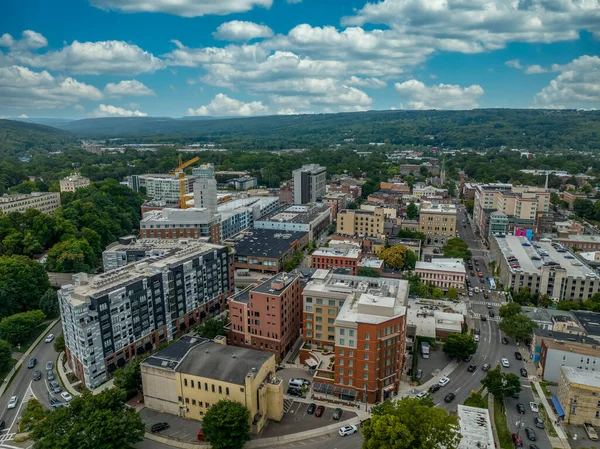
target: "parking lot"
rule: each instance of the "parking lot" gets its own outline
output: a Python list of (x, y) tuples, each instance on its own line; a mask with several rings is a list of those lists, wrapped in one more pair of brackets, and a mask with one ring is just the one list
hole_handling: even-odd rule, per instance
[(421, 385), (434, 377), (439, 377), (439, 372), (450, 363), (451, 359), (443, 353), (441, 344), (437, 344), (436, 349), (430, 351), (430, 357), (425, 360), (419, 352), (418, 354), (419, 359), (418, 364), (418, 369), (423, 369), (423, 376), (419, 381)]
[(146, 427), (146, 431), (149, 432), (152, 425), (160, 422), (166, 422), (170, 425), (169, 429), (164, 430), (159, 433), (161, 436), (175, 439), (184, 442), (197, 442), (197, 431), (202, 428), (202, 422), (190, 419), (186, 419), (167, 413), (162, 413), (146, 408), (144, 408), (139, 412)]
[(261, 438), (275, 437), (295, 433), (301, 432), (342, 422), (357, 416), (356, 413), (344, 410), (340, 420), (333, 420), (333, 413), (336, 407), (326, 407), (323, 415), (319, 418), (313, 415), (308, 415), (306, 412), (309, 404), (300, 402), (292, 402), (286, 401), (285, 412), (283, 418), (279, 423), (275, 422), (270, 422), (262, 433)]

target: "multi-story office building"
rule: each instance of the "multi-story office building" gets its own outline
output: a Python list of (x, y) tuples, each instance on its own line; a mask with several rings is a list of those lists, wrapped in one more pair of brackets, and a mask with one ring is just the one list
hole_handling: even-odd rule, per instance
[(228, 248), (196, 241), (173, 241), (173, 247), (162, 254), (148, 258), (136, 264), (129, 264), (96, 276), (76, 275), (74, 285), (65, 285), (59, 290), (58, 295), (68, 363), (74, 372), (87, 388), (93, 389), (107, 380), (111, 373), (135, 356), (152, 351), (162, 342), (172, 340), (190, 326), (224, 309), (226, 299), (233, 292), (233, 269)]
[(560, 377), (558, 383), (558, 388), (556, 399), (560, 403), (560, 408), (564, 415), (562, 419), (571, 425), (581, 425), (585, 423), (590, 423), (595, 426), (600, 425), (600, 372), (591, 372), (587, 370), (574, 368), (575, 367), (562, 366), (560, 370)]
[(427, 235), (430, 240), (435, 243), (445, 243), (446, 239), (455, 237), (456, 228), (456, 219), (457, 213), (455, 205), (451, 204), (440, 204), (424, 201), (421, 205), (419, 216), (419, 231)]
[[(164, 174), (147, 174), (143, 175), (131, 175), (128, 179), (128, 186), (137, 192), (142, 188), (146, 188), (146, 195), (151, 198), (164, 200), (167, 204), (178, 204), (180, 201), (180, 181), (178, 175)], [(196, 177), (192, 175), (186, 175), (184, 179), (185, 189), (185, 194), (188, 195), (193, 192), (193, 187)]]
[(159, 239), (179, 239), (184, 238), (199, 239), (203, 238), (215, 242), (221, 242), (221, 230), (219, 217), (213, 215), (202, 209), (190, 208), (184, 209), (165, 208), (161, 210), (152, 210), (145, 213), (140, 223), (140, 235), (142, 238)]
[(251, 286), (229, 298), (228, 302), (230, 321), (228, 340), (230, 344), (274, 353), (277, 361), (281, 361), (292, 348), (295, 343), (299, 339), (302, 320), (302, 302), (299, 276), (281, 273), (256, 286)]
[(254, 222), (254, 229), (272, 229), (281, 231), (302, 232), (307, 232), (309, 235), (309, 240), (313, 240), (320, 232), (328, 226), (331, 221), (331, 208), (324, 205), (297, 205), (284, 206), (274, 212), (259, 219)]
[(14, 212), (20, 212), (22, 213), (29, 209), (36, 209), (43, 213), (51, 213), (57, 210), (60, 206), (60, 194), (56, 192), (36, 192), (29, 194), (17, 194), (0, 196), (0, 212), (7, 214)]
[(204, 179), (213, 179), (215, 175), (215, 171), (214, 164), (210, 163), (200, 165), (199, 167), (192, 167), (192, 175), (196, 176), (197, 180)]
[(316, 203), (325, 193), (326, 189), (326, 168), (315, 164), (308, 165), (305, 165), (300, 168), (292, 171), (294, 203), (297, 204)]
[(506, 235), (493, 237), (489, 257), (495, 260), (500, 270), (500, 279), (503, 286), (507, 289), (517, 292), (520, 288), (525, 287), (533, 294), (548, 295), (555, 299), (562, 300), (580, 299), (585, 300), (600, 290), (600, 277), (596, 272), (580, 261), (570, 252), (560, 244), (540, 241), (533, 243), (521, 236)]
[(220, 336), (211, 341), (203, 338), (184, 336), (176, 342), (141, 362), (141, 372), (145, 406), (151, 409), (190, 419), (201, 420), (212, 405), (224, 399), (235, 401), (248, 408), (250, 429), (253, 434), (259, 434), (270, 420), (280, 421), (284, 414), (283, 399), (283, 380), (275, 375), (275, 356), (267, 352), (239, 347), (235, 348), (226, 345), (224, 337)]
[(577, 199), (587, 199), (587, 194), (583, 192), (570, 191), (566, 191), (562, 193), (562, 198), (568, 205), (569, 210), (573, 210), (573, 208), (574, 204)]
[(90, 179), (86, 177), (81, 176), (78, 172), (60, 180), (60, 192), (73, 192), (81, 188), (84, 188), (90, 185)]
[(258, 181), (256, 177), (244, 176), (246, 177), (235, 178), (228, 180), (228, 184), (232, 186), (237, 190), (247, 190), (252, 189), (258, 186)]
[(438, 259), (434, 259), (430, 262), (416, 261), (415, 273), (419, 275), (422, 282), (429, 283), (446, 291), (450, 288), (454, 288), (458, 290), (465, 288), (466, 270), (462, 259), (451, 259), (442, 258)]
[(403, 280), (337, 275), (325, 270), (317, 270), (303, 290), (304, 319), (303, 324), (303, 339), (305, 344), (300, 354), (304, 361), (311, 360), (310, 348), (324, 348), (335, 352), (334, 366), (319, 371), (314, 379), (313, 394), (331, 391), (342, 399), (367, 401), (371, 403), (385, 400), (398, 387), (405, 360), (406, 322), (406, 305), (408, 297), (408, 282)]
[(362, 255), (361, 249), (349, 248), (330, 248), (322, 247), (314, 251), (311, 255), (311, 267), (317, 269), (322, 269), (343, 268), (349, 270), (349, 274), (354, 275), (358, 274), (359, 265)]
[(337, 233), (343, 235), (349, 236), (380, 237), (384, 234), (385, 213), (383, 207), (376, 207), (372, 210), (358, 210), (346, 209), (339, 212), (337, 222)]

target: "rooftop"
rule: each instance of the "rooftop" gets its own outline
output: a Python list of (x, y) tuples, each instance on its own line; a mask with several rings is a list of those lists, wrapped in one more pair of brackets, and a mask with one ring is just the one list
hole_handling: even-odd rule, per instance
[(288, 287), (291, 284), (298, 278), (298, 276), (285, 273), (279, 273), (271, 278), (252, 289), (251, 291), (265, 294), (276, 295), (278, 296), (284, 292)]
[(550, 323), (554, 321), (552, 320), (559, 322), (568, 319), (572, 321), (577, 322), (572, 312), (568, 311), (564, 311), (552, 309), (531, 307), (522, 307), (522, 313), (529, 317), (531, 319), (538, 322), (545, 322)]
[(245, 198), (241, 198), (233, 199), (227, 202), (223, 203), (218, 206), (218, 213), (234, 211), (236, 209), (246, 207), (258, 206), (262, 208), (266, 207), (274, 203), (279, 203), (279, 197), (249, 197)]
[(561, 237), (554, 239), (557, 240), (567, 240), (571, 242), (590, 243), (600, 243), (600, 236), (594, 235), (586, 235), (580, 234), (582, 235), (570, 235), (566, 237)]
[(588, 335), (592, 336), (596, 336), (600, 337), (600, 313), (587, 311), (572, 311), (573, 314), (577, 319)]
[(244, 237), (235, 243), (236, 254), (239, 256), (263, 256), (269, 258), (279, 258), (289, 250), (291, 246), (295, 245), (297, 241), (307, 236), (307, 232), (284, 232), (276, 230), (262, 229), (255, 229), (250, 232), (246, 233)]
[(183, 224), (207, 224), (212, 223), (215, 219), (213, 215), (203, 208), (189, 208), (185, 209), (169, 208), (165, 208), (161, 210), (151, 210), (145, 213), (140, 223), (141, 224), (163, 223), (173, 221)]
[[(357, 323), (380, 324), (397, 317), (406, 315), (406, 308), (400, 298), (384, 288), (382, 288), (377, 291), (373, 290), (366, 292), (357, 291), (350, 300), (345, 301), (335, 321), (335, 325)], [(399, 288), (408, 295), (408, 281), (401, 281)]]
[(240, 385), (245, 385), (245, 377), (254, 370), (259, 370), (270, 358), (275, 357), (271, 353), (239, 347), (232, 347), (214, 342), (203, 338), (186, 335), (166, 348), (151, 356), (141, 363), (163, 369)]
[(0, 197), (0, 203), (8, 203), (20, 201), (32, 198), (47, 196), (57, 196), (60, 194), (57, 192), (34, 192), (30, 194), (13, 194), (9, 195), (5, 194)]
[(458, 273), (465, 274), (466, 270), (464, 264), (461, 259), (441, 259), (432, 259), (432, 262), (425, 262), (417, 261), (416, 264), (415, 269), (420, 270), (441, 271)]
[(342, 257), (347, 258), (356, 259), (360, 258), (361, 253), (359, 249), (353, 248), (332, 248), (322, 247), (315, 250), (312, 254), (313, 256), (330, 257)]
[(462, 405), (458, 405), (458, 412), (461, 440), (459, 444), (459, 449), (493, 449), (495, 446), (490, 417), (488, 409), (480, 408)]
[(565, 341), (577, 343), (581, 344), (594, 345), (600, 345), (600, 342), (591, 338), (585, 336), (563, 332), (559, 332), (547, 329), (535, 328), (533, 333), (538, 337), (543, 338), (547, 338), (555, 340), (558, 342)]
[(453, 204), (445, 204), (431, 203), (427, 201), (423, 201), (420, 209), (420, 213), (433, 213), (440, 214), (456, 215), (457, 211), (456, 210), (456, 206)]
[(544, 340), (544, 345), (549, 349), (590, 356), (598, 357), (600, 351), (594, 345), (590, 346), (588, 343), (586, 338), (584, 337), (582, 342), (576, 342), (569, 340), (550, 340), (548, 339)]
[(561, 366), (561, 371), (565, 376), (569, 383), (574, 384), (596, 388), (600, 388), (600, 372), (592, 372), (585, 370), (567, 366)]
[(284, 206), (272, 213), (257, 221), (263, 222), (274, 221), (305, 224), (309, 224), (326, 211), (330, 211), (330, 207), (325, 205), (293, 205), (291, 206)]

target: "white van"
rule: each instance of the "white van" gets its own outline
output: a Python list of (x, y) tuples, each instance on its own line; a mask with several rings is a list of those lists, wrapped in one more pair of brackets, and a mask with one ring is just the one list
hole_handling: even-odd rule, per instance
[(289, 387), (294, 388), (301, 390), (306, 384), (306, 381), (303, 379), (293, 378), (291, 379), (290, 379), (288, 383)]

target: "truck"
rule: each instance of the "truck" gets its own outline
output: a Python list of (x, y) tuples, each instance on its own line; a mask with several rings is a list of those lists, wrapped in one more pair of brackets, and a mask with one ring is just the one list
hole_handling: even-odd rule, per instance
[(421, 345), (421, 352), (422, 356), (424, 359), (428, 359), (430, 354), (430, 346), (428, 342), (421, 342), (420, 347)]
[(593, 426), (591, 422), (584, 422), (584, 427), (589, 439), (595, 441), (599, 440), (597, 432)]

